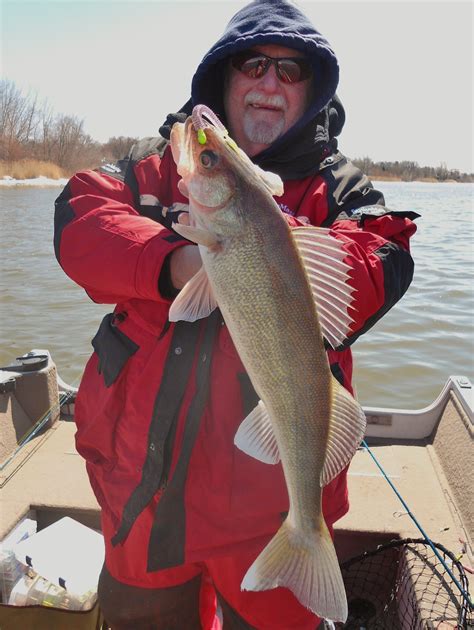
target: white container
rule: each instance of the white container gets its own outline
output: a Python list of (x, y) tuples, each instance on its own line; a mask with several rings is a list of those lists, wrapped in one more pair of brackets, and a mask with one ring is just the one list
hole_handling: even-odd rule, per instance
[(104, 542), (101, 534), (68, 517), (65, 517), (56, 522), (16, 545), (13, 550), (19, 562), (29, 566), (38, 574), (47, 581), (64, 588), (81, 600), (97, 590), (98, 580), (104, 559)]

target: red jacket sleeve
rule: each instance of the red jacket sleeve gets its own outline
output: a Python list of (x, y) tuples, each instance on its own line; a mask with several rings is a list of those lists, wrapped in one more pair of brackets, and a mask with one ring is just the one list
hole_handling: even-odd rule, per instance
[[(77, 283), (84, 288), (94, 301), (102, 303), (115, 303), (134, 298), (153, 300), (164, 300), (158, 290), (159, 275), (166, 256), (175, 248), (185, 243), (183, 239), (149, 216), (145, 216), (140, 203), (141, 197), (148, 205), (151, 197), (161, 209), (156, 190), (157, 184), (162, 176), (160, 158), (156, 155), (138, 165), (127, 159), (105, 170), (80, 172), (73, 176), (56, 202), (54, 243), (56, 256), (64, 271)], [(146, 179), (154, 183), (153, 196), (146, 187)]]
[(332, 225), (331, 232), (339, 239), (344, 241), (348, 256), (345, 261), (350, 267), (349, 276), (349, 284), (355, 288), (353, 307), (349, 313), (354, 321), (351, 327), (352, 333), (346, 345), (350, 345), (362, 334), (368, 330), (386, 313), (394, 306), (407, 290), (413, 278), (414, 264), (408, 249), (408, 239), (417, 227), (406, 217), (388, 217), (368, 220), (362, 225), (353, 221), (337, 221)]

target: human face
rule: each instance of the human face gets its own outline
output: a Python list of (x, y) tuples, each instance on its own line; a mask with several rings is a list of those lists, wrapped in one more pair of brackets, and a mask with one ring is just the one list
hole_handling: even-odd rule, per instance
[[(273, 63), (264, 75), (256, 79), (247, 76), (229, 64), (224, 91), (224, 105), (229, 131), (239, 146), (250, 156), (255, 155), (266, 148), (298, 121), (306, 109), (310, 98), (312, 81), (311, 79), (289, 84), (279, 80)], [(283, 57), (305, 57), (302, 53), (293, 49), (271, 44), (252, 47), (257, 53), (262, 53), (274, 58)]]

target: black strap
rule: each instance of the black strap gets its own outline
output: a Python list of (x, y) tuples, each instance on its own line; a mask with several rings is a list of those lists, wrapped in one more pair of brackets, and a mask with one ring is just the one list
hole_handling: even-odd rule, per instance
[(188, 467), (191, 455), (199, 429), (201, 419), (209, 394), (210, 367), (213, 345), (222, 321), (220, 311), (216, 310), (207, 320), (197, 360), (196, 375), (196, 391), (190, 405), (186, 419), (182, 445), (178, 461), (172, 477), (165, 491), (157, 505), (154, 523), (150, 538), (148, 553), (148, 571), (154, 571), (183, 564), (185, 560), (185, 533), (186, 519), (184, 497)]
[(112, 540), (114, 546), (124, 541), (137, 518), (162, 485), (165, 466), (165, 446), (169, 435), (179, 415), (179, 411), (188, 382), (201, 329), (202, 321), (192, 323), (186, 322), (178, 322), (175, 326), (165, 365), (160, 387), (155, 401), (149, 433), (147, 455), (143, 468), (142, 477), (138, 486), (134, 489), (125, 506), (119, 528)]
[(239, 380), (242, 402), (243, 418), (246, 418), (253, 410), (258, 404), (260, 399), (254, 388), (249, 376), (246, 372), (242, 372), (237, 375)]

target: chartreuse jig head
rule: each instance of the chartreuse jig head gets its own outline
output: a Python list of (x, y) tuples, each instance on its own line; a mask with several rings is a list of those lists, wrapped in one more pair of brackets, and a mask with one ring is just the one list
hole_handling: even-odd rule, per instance
[(197, 140), (200, 145), (206, 145), (207, 139), (204, 129), (208, 127), (212, 127), (219, 131), (224, 140), (229, 147), (238, 153), (238, 146), (234, 140), (229, 136), (228, 132), (222, 123), (214, 113), (206, 105), (198, 105), (194, 107), (192, 114), (192, 119), (194, 127), (197, 131)]
[(198, 143), (202, 145), (205, 145), (207, 141), (207, 138), (203, 128), (199, 128), (197, 131), (197, 135)]

